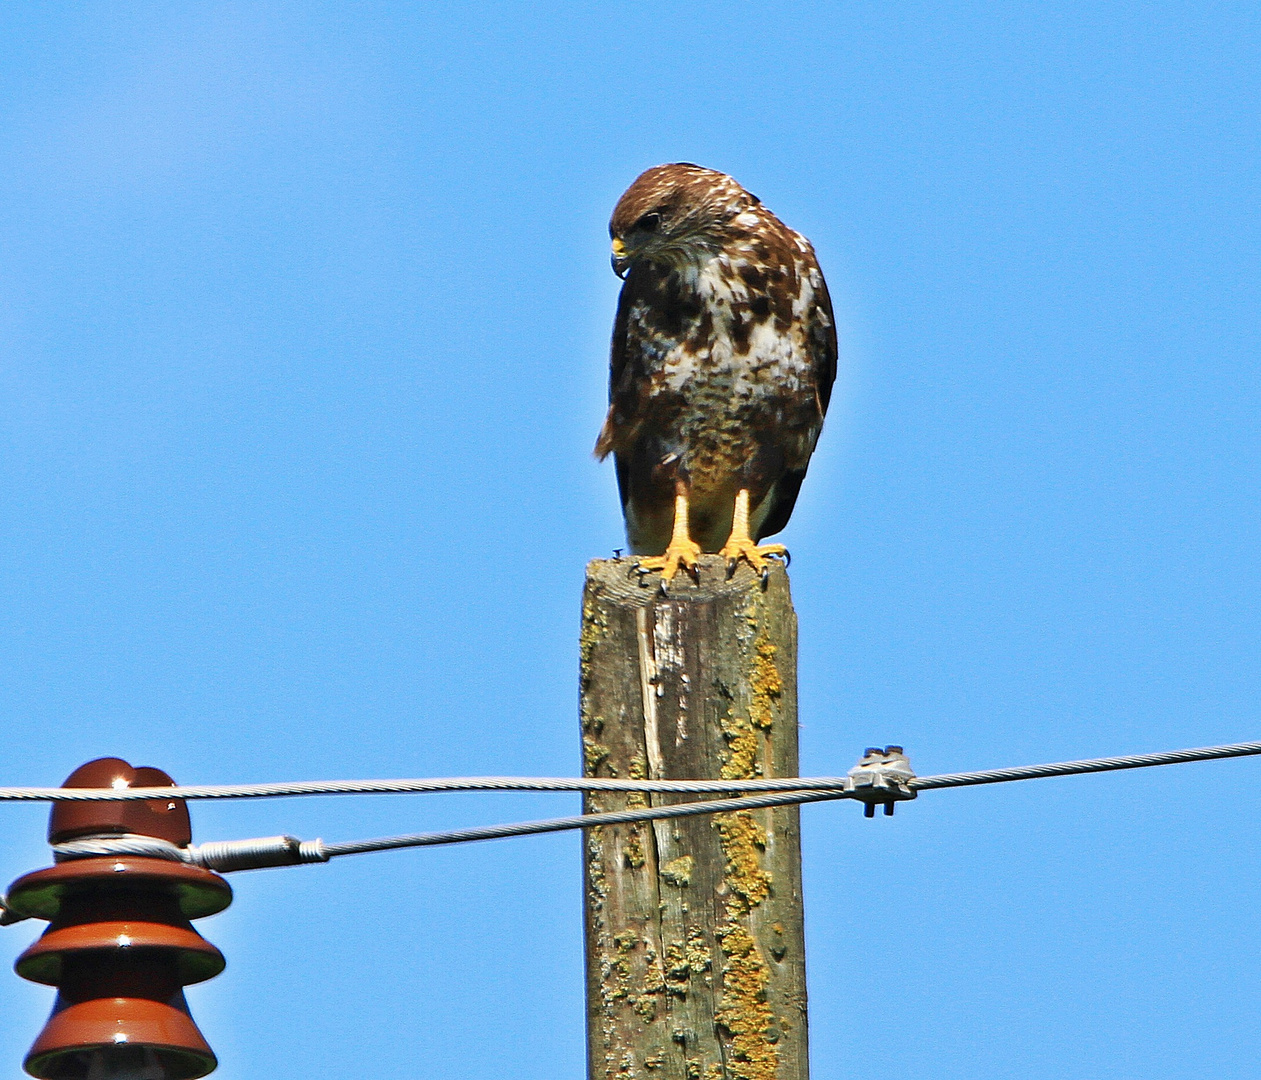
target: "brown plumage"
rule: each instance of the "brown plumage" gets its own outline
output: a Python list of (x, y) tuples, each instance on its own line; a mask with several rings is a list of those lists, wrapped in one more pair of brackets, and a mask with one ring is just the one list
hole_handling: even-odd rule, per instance
[[(594, 451), (601, 459), (613, 452), (630, 547), (635, 554), (676, 556), (640, 562), (671, 577), (678, 565), (691, 565), (698, 549), (765, 566), (761, 555), (779, 553), (778, 544), (760, 550), (750, 543), (781, 530), (787, 523), (822, 426), (836, 372), (837, 348), (832, 308), (824, 279), (809, 241), (786, 226), (730, 176), (689, 164), (668, 164), (647, 170), (621, 197), (610, 220), (614, 270), (625, 278), (614, 327), (610, 368), (610, 409)], [(742, 524), (740, 505), (742, 491), (748, 519)]]

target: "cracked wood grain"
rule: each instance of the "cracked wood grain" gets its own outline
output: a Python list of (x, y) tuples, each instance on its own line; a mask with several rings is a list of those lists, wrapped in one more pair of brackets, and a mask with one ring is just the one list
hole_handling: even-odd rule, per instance
[[(592, 829), (584, 835), (589, 1069), (590, 1080), (807, 1080), (808, 1070), (798, 808), (786, 808)], [(796, 625), (786, 572), (776, 566), (766, 586), (745, 568), (728, 581), (721, 559), (705, 557), (696, 584), (680, 576), (665, 597), (632, 574), (632, 560), (597, 560), (588, 566), (581, 641), (581, 711), (586, 775), (640, 778), (733, 778), (797, 775)], [(590, 812), (649, 804), (642, 794), (592, 793), (584, 804)], [(686, 796), (655, 795), (653, 804), (680, 801)]]

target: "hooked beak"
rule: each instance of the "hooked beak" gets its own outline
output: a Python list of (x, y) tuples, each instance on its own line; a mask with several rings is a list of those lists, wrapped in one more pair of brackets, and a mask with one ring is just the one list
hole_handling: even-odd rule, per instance
[(614, 272), (618, 277), (624, 279), (629, 269), (631, 261), (628, 254), (628, 250), (624, 242), (619, 238), (613, 238), (611, 246), (611, 265)]

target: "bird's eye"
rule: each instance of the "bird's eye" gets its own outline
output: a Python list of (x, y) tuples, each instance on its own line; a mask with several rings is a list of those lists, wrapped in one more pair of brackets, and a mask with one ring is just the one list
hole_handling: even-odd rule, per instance
[(643, 215), (636, 223), (636, 228), (646, 232), (654, 232), (659, 227), (661, 220), (661, 215), (657, 212), (650, 212)]

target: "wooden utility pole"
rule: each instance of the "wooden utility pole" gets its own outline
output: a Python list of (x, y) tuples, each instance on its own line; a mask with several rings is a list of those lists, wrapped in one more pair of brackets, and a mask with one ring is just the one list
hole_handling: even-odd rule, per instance
[[(796, 806), (589, 829), (585, 837), (585, 883), (589, 1080), (807, 1080), (808, 1067), (799, 816)], [(592, 561), (587, 568), (581, 641), (581, 711), (585, 774), (589, 776), (654, 779), (743, 778), (797, 775), (796, 618), (785, 570), (776, 565), (765, 584), (745, 566), (728, 581), (724, 561), (714, 555), (702, 559), (697, 584), (681, 572), (663, 597), (654, 574), (641, 585), (632, 559)], [(588, 812), (681, 801), (689, 797), (594, 792), (585, 799)]]

